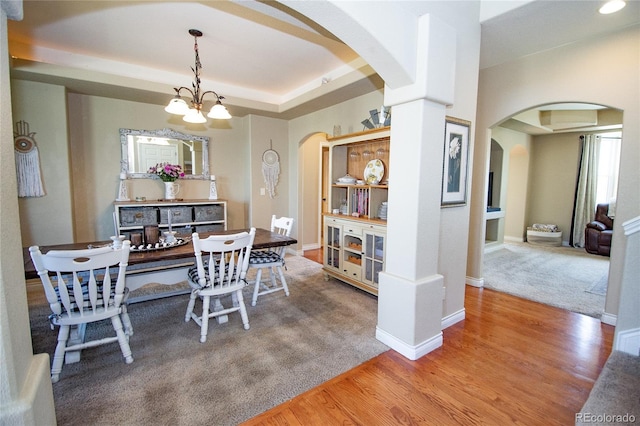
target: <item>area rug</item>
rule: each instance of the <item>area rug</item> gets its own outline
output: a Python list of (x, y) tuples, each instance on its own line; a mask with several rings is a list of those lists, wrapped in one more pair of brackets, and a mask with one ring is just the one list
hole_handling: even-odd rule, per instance
[(588, 254), (582, 249), (567, 247), (556, 247), (538, 246), (527, 243), (508, 243), (498, 250), (485, 254), (484, 263), (484, 271), (485, 287), (549, 305), (600, 318), (604, 310), (609, 264), (609, 258)]
[[(184, 323), (188, 294), (130, 305), (129, 311), (134, 330), (130, 343), (134, 359), (133, 364), (125, 365), (117, 343), (83, 350), (81, 362), (64, 366), (58, 383), (53, 384), (58, 425), (197, 425), (202, 424), (235, 425), (273, 407), (342, 373), (387, 350), (387, 346), (374, 339), (377, 320), (377, 298), (333, 279), (325, 281), (319, 264), (297, 256), (288, 256), (286, 275), (291, 295), (287, 298), (282, 291), (262, 296), (255, 307), (247, 303), (251, 328), (244, 331), (239, 314), (231, 314), (226, 325), (211, 320), (207, 343), (199, 343), (200, 328), (193, 322)], [(34, 353), (54, 353), (57, 332), (50, 329), (47, 319), (48, 306), (30, 309)], [(113, 333), (109, 322), (87, 327), (88, 336), (101, 336)], [(250, 301), (251, 288), (246, 287), (245, 301)]]
[(640, 357), (623, 352), (614, 350), (609, 357), (591, 392), (580, 413), (577, 414), (576, 423), (589, 423), (603, 425), (636, 424), (640, 417)]

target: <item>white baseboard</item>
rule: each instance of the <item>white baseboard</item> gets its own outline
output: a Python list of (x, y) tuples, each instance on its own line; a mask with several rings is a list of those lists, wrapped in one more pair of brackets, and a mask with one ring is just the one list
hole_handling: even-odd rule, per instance
[(303, 251), (319, 249), (323, 246), (322, 245), (318, 243), (313, 243), (309, 244), (304, 244), (302, 249)]
[(504, 236), (503, 240), (509, 242), (513, 242), (520, 243), (524, 242), (524, 238), (522, 237)]
[(465, 279), (465, 283), (468, 285), (475, 287), (482, 288), (484, 285), (484, 278), (477, 278), (466, 276)]
[(492, 242), (493, 243), (489, 243), (485, 244), (484, 249), (484, 253), (490, 253), (498, 250), (503, 248), (503, 244), (502, 243)]
[(441, 332), (429, 339), (417, 345), (409, 345), (377, 327), (376, 328), (376, 339), (383, 343), (410, 360), (416, 360), (436, 349), (442, 346), (443, 342), (443, 334)]
[(441, 322), (441, 326), (443, 330), (465, 319), (465, 310), (464, 308), (454, 313), (444, 317)]
[(616, 343), (614, 349), (617, 350), (628, 353), (635, 356), (640, 356), (640, 329), (632, 329), (619, 332), (616, 337)]
[(601, 318), (601, 322), (608, 325), (615, 326), (616, 326), (617, 320), (617, 316), (615, 315), (609, 314), (605, 312), (605, 313), (602, 314)]

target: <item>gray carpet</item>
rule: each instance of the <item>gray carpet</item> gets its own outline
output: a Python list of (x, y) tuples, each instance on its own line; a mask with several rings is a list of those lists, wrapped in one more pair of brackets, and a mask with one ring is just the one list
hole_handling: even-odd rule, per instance
[(527, 243), (507, 243), (499, 250), (485, 254), (484, 263), (485, 287), (549, 305), (599, 318), (604, 311), (609, 265), (609, 258), (586, 253), (583, 249), (567, 247), (556, 247), (538, 246)]
[[(230, 315), (228, 323), (221, 325), (211, 321), (207, 343), (199, 343), (199, 328), (194, 322), (184, 323), (188, 294), (131, 305), (129, 310), (134, 329), (130, 342), (135, 362), (129, 365), (124, 363), (117, 343), (85, 350), (79, 363), (64, 366), (58, 383), (53, 385), (58, 425), (147, 425), (195, 425), (200, 424), (233, 425), (250, 418), (342, 373), (387, 350), (386, 346), (375, 339), (375, 326), (377, 322), (377, 299), (336, 280), (325, 281), (319, 264), (297, 256), (289, 256), (286, 274), (291, 294), (288, 298), (279, 292), (261, 297), (256, 307), (247, 304), (251, 329), (243, 330), (239, 314)], [(50, 330), (47, 318), (48, 306), (30, 309), (34, 353), (48, 352), (52, 357), (58, 332)], [(108, 321), (103, 325), (88, 326), (87, 335), (103, 335), (113, 332)], [(245, 301), (250, 300), (251, 288), (246, 288)]]
[(636, 424), (640, 419), (640, 357), (614, 350), (608, 359), (587, 400), (576, 420), (576, 424), (588, 423), (602, 425)]

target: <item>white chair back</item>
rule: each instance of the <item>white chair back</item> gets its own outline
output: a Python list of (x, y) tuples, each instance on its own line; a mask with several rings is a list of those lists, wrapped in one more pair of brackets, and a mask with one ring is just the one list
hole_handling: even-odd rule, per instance
[[(55, 315), (82, 316), (92, 315), (96, 310), (105, 306), (117, 309), (123, 301), (125, 286), (125, 273), (128, 262), (130, 241), (125, 241), (122, 248), (117, 250), (107, 247), (79, 250), (52, 250), (43, 255), (37, 246), (30, 247), (30, 251), (33, 262), (43, 284), (46, 297), (52, 310)], [(115, 281), (111, 278), (115, 275)], [(82, 304), (77, 303), (82, 300)]]
[[(43, 255), (38, 245), (29, 248), (32, 260), (43, 285), (46, 297), (53, 313), (50, 318), (52, 325), (59, 325), (58, 341), (53, 358), (51, 370), (51, 378), (54, 383), (58, 381), (65, 357), (69, 356), (75, 360), (79, 360), (79, 350), (118, 341), (126, 363), (132, 363), (133, 359), (129, 345), (129, 337), (133, 332), (126, 308), (127, 289), (125, 280), (130, 250), (130, 241), (126, 240), (120, 249), (110, 247), (76, 250), (52, 250)], [(110, 319), (116, 335), (90, 341), (84, 341), (86, 324)]]
[[(249, 329), (248, 315), (244, 303), (242, 291), (247, 284), (245, 280), (256, 230), (252, 227), (249, 233), (245, 232), (227, 235), (213, 235), (201, 240), (198, 233), (193, 233), (192, 238), (196, 260), (196, 265), (188, 271), (188, 282), (192, 289), (185, 316), (185, 322), (192, 320), (201, 327), (200, 340), (203, 344), (207, 339), (209, 319), (217, 316), (220, 322), (230, 313), (239, 311), (245, 329)], [(232, 305), (226, 308), (222, 305), (221, 296), (231, 294)], [(202, 314), (198, 315), (194, 311), (197, 297), (202, 299)]]
[[(250, 267), (256, 269), (256, 276), (252, 283), (254, 283), (254, 290), (252, 298), (252, 306), (256, 306), (259, 295), (260, 296), (283, 290), (286, 296), (289, 296), (289, 291), (284, 274), (283, 269), (285, 266), (284, 258), (286, 246), (281, 246), (265, 250), (253, 252), (250, 261)], [(286, 236), (290, 236), (294, 222), (293, 218), (284, 217), (278, 218), (272, 214), (271, 227), (271, 231), (280, 235)], [(262, 269), (267, 269), (269, 276), (268, 280), (262, 280)]]
[[(213, 235), (201, 240), (198, 233), (193, 233), (192, 237), (198, 274), (198, 282), (201, 289), (208, 288), (225, 292), (229, 288), (236, 285), (246, 285), (245, 281), (251, 249), (255, 235), (255, 227), (251, 231), (230, 235)], [(203, 259), (203, 252), (206, 259), (206, 263)]]
[[(272, 215), (270, 231), (286, 236), (290, 236), (293, 227), (294, 219), (292, 218), (284, 217), (276, 218), (276, 215)], [(281, 246), (274, 249), (281, 257), (284, 257), (284, 253), (286, 248), (285, 246)]]

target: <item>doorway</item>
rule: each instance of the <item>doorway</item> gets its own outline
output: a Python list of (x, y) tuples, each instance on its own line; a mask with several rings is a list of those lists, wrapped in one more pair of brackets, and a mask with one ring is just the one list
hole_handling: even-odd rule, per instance
[[(620, 133), (622, 128), (622, 111), (598, 105), (586, 104), (553, 104), (538, 107), (516, 114), (492, 129), (490, 163), (487, 169), (493, 179), (488, 179), (487, 202), (491, 191), (491, 204), (487, 204), (486, 236), (493, 235), (485, 246), (485, 260), (483, 264), (486, 287), (491, 287), (488, 278), (492, 275), (486, 258), (494, 251), (503, 249), (509, 244), (525, 244), (526, 230), (535, 223), (544, 224), (556, 224), (562, 233), (562, 249), (578, 251), (580, 255), (593, 256), (585, 253), (583, 248), (573, 248), (569, 246), (579, 160), (581, 153), (580, 135), (587, 133), (604, 133), (613, 128)], [(525, 281), (534, 282), (541, 277), (533, 272)], [(568, 266), (578, 274), (583, 273), (576, 264)], [(500, 207), (500, 212), (491, 212), (491, 207)], [(595, 256), (593, 262), (602, 262), (602, 257)], [(573, 122), (569, 123), (565, 118), (571, 114)], [(606, 270), (608, 279), (608, 257)], [(604, 310), (604, 297), (601, 304)]]

